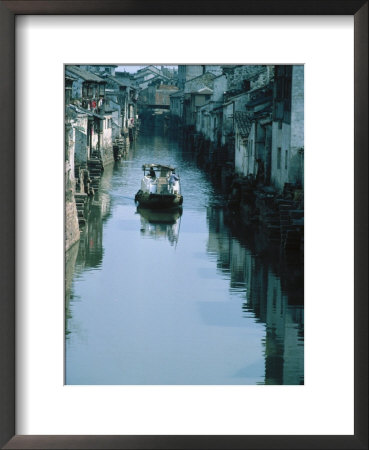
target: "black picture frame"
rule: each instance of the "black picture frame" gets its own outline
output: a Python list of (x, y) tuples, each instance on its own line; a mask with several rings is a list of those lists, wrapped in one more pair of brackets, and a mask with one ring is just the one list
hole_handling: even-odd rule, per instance
[[(0, 135), (1, 139), (0, 190), (3, 194), (3, 208), (0, 220), (0, 291), (1, 295), (0, 310), (0, 445), (7, 449), (165, 449), (311, 449), (368, 449), (368, 214), (368, 1), (362, 0), (244, 0), (230, 0), (226, 2), (203, 0), (189, 0), (182, 2), (167, 0), (86, 0), (64, 1), (53, 0), (33, 1), (35, 0), (0, 1), (0, 95), (2, 106), (0, 110)], [(354, 397), (354, 435), (294, 436), (143, 436), (19, 436), (15, 435), (15, 304), (16, 285), (15, 272), (15, 229), (16, 225), (15, 204), (15, 135), (15, 16), (33, 14), (139, 14), (207, 14), (215, 15), (233, 14), (240, 15), (354, 15), (355, 66), (354, 117), (355, 154), (354, 158), (355, 224), (354, 260), (355, 264), (354, 289), (355, 326), (354, 373), (355, 388)]]

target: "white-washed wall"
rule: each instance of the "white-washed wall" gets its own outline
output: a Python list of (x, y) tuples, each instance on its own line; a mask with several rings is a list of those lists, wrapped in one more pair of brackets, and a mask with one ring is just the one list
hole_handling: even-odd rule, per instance
[(293, 183), (300, 182), (304, 185), (304, 175), (303, 177), (304, 167), (303, 154), (302, 150), (304, 147), (304, 65), (293, 65), (292, 80), (292, 92), (291, 115), (291, 136), (289, 170), (289, 182)]
[(103, 129), (102, 137), (103, 141), (102, 140), (102, 145), (104, 149), (108, 149), (112, 148), (112, 128), (113, 127), (109, 126), (109, 121), (113, 120), (112, 119), (112, 116), (105, 116), (105, 119)]
[(222, 137), (221, 141), (222, 145), (225, 145), (227, 140), (227, 136), (233, 132), (234, 128), (234, 103), (230, 103), (223, 106), (223, 120)]
[(227, 89), (227, 79), (225, 75), (223, 75), (214, 79), (213, 89), (212, 100), (215, 102), (223, 102), (224, 93)]
[[(281, 128), (278, 122), (273, 122), (272, 129), (272, 155), (271, 182), (277, 189), (282, 190), (285, 183), (300, 183), (304, 186), (304, 162), (303, 158), (304, 140), (304, 66), (300, 65), (293, 66), (292, 75), (291, 110), (291, 125), (283, 122)], [(281, 149), (280, 162), (278, 169), (278, 149)]]
[(86, 163), (88, 157), (87, 140), (87, 129), (88, 121), (87, 116), (78, 116), (76, 120), (74, 125), (75, 155), (75, 162), (78, 164), (82, 164)]
[(256, 163), (256, 127), (255, 122), (253, 122), (251, 127), (248, 140), (248, 149), (246, 161), (246, 175), (253, 174), (251, 175), (256, 175), (257, 166)]
[[(82, 87), (83, 81), (81, 78), (77, 78), (77, 79), (73, 81), (72, 86), (72, 99), (81, 99), (82, 97)], [(76, 78), (76, 76), (74, 73), (70, 72), (66, 69), (65, 74), (74, 78)]]
[(178, 97), (171, 97), (170, 100), (170, 111), (172, 115), (176, 116), (181, 117), (181, 108), (182, 98)]
[[(284, 183), (288, 182), (288, 162), (290, 150), (291, 134), (291, 125), (282, 122), (282, 128), (280, 128), (278, 122), (273, 122), (272, 127), (272, 153), (271, 176), (271, 182), (278, 190), (282, 190), (284, 186)], [(287, 152), (287, 169), (286, 166), (286, 150)], [(279, 157), (279, 153), (278, 149), (280, 149), (280, 161), (278, 161)]]
[(242, 138), (240, 134), (236, 128), (235, 141), (235, 171), (238, 175), (242, 175), (243, 176), (247, 175), (247, 147), (246, 143)]

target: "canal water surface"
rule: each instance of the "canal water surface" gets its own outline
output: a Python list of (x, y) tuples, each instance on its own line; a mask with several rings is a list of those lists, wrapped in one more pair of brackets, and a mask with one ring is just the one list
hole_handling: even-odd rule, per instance
[[(105, 169), (99, 192), (88, 206), (88, 221), (80, 242), (68, 252), (66, 260), (66, 311), (65, 376), (66, 384), (92, 385), (131, 384), (165, 385), (302, 384), (304, 372), (303, 268), (300, 259), (290, 261), (283, 257), (278, 249), (271, 247), (257, 231), (242, 227), (237, 217), (230, 215), (224, 207), (224, 196), (214, 186), (208, 174), (197, 165), (196, 158), (177, 141), (166, 137), (141, 135), (126, 158)], [(134, 200), (142, 175), (142, 164), (152, 162), (175, 166), (180, 176), (184, 201), (182, 214), (154, 214), (137, 210)]]

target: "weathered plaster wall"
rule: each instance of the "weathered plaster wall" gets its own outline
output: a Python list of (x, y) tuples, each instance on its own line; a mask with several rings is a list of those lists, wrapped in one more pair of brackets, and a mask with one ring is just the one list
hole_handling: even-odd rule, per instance
[(65, 160), (69, 165), (70, 171), (69, 178), (73, 177), (74, 172), (75, 150), (75, 130), (71, 123), (67, 122), (65, 126)]
[(197, 131), (203, 134), (206, 139), (212, 140), (212, 124), (211, 115), (210, 117), (211, 104), (208, 103), (199, 108), (197, 115), (197, 122), (196, 127)]
[[(288, 182), (288, 162), (290, 150), (291, 129), (290, 125), (283, 122), (280, 130), (278, 122), (273, 122), (272, 127), (272, 153), (271, 176), (271, 182), (277, 189), (282, 190), (284, 186), (284, 183)], [(278, 169), (278, 148), (281, 148), (280, 166)], [(287, 170), (286, 167), (286, 150), (287, 152)]]
[(256, 175), (256, 170), (257, 166), (256, 161), (256, 126), (255, 122), (253, 122), (251, 127), (250, 132), (248, 139), (248, 151), (246, 159), (246, 175), (253, 174), (251, 175)]
[(292, 73), (292, 86), (291, 119), (291, 139), (290, 150), (291, 150), (289, 166), (289, 182), (294, 183), (300, 183), (304, 186), (304, 166), (303, 153), (302, 149), (304, 148), (304, 65), (294, 65)]
[(73, 244), (79, 240), (80, 236), (77, 212), (74, 196), (75, 185), (74, 176), (74, 152), (75, 148), (74, 133), (74, 128), (67, 123), (65, 131), (65, 141), (66, 145), (65, 162), (65, 207), (66, 205), (65, 214), (65, 240), (66, 250), (70, 248)]
[(222, 138), (222, 145), (225, 145), (227, 136), (233, 131), (234, 127), (234, 121), (233, 117), (234, 113), (234, 107), (233, 103), (230, 103), (223, 106), (223, 117)]
[(102, 160), (104, 166), (113, 162), (114, 162), (113, 144), (112, 137), (112, 128), (109, 124), (109, 121), (112, 120), (112, 115), (105, 115), (105, 119), (103, 122), (103, 128), (100, 134), (100, 142), (101, 146), (100, 151)]
[[(72, 99), (81, 99), (82, 97), (82, 87), (83, 81), (81, 78), (77, 78), (72, 84)], [(75, 74), (71, 72), (66, 69), (65, 72), (65, 74), (74, 78), (76, 78), (76, 74)]]
[[(284, 183), (300, 183), (304, 186), (304, 162), (303, 158), (304, 140), (304, 66), (300, 65), (295, 65), (292, 71), (292, 91), (291, 96), (292, 100), (291, 107), (291, 125), (282, 121), (281, 125), (277, 122), (273, 122), (272, 129), (272, 166), (271, 181), (273, 185), (281, 191), (284, 187)], [(278, 170), (278, 148), (281, 149), (280, 167)]]
[(227, 91), (227, 79), (225, 75), (223, 75), (214, 79), (213, 88), (212, 100), (215, 102), (223, 102), (224, 92)]
[(191, 79), (199, 76), (203, 74), (203, 66), (199, 65), (179, 65), (178, 68), (178, 79), (179, 85), (182, 89), (185, 83), (185, 82)]
[(117, 110), (112, 112), (112, 138), (113, 142), (116, 138), (120, 138), (120, 136), (121, 124), (119, 124), (120, 114), (121, 113)]
[(79, 226), (78, 222), (76, 204), (74, 198), (67, 195), (66, 194), (65, 211), (65, 249), (67, 250), (75, 243), (79, 240), (80, 236)]
[(236, 132), (235, 145), (235, 172), (240, 175), (245, 176), (247, 175), (247, 163), (248, 159), (247, 156), (247, 147), (246, 143), (242, 138), (238, 132)]
[(102, 135), (102, 145), (104, 149), (108, 149), (112, 147), (112, 128), (107, 126), (107, 121), (106, 119)]
[(75, 153), (75, 160), (76, 164), (85, 164), (88, 158), (87, 137), (87, 127), (88, 121), (87, 116), (79, 116), (76, 120), (74, 126)]
[(228, 135), (233, 134), (235, 128), (234, 121), (234, 111), (245, 111), (245, 106), (249, 98), (247, 93), (241, 94), (231, 98), (230, 101), (223, 106), (223, 120), (222, 141), (222, 145), (226, 145)]
[(182, 117), (182, 104), (183, 98), (178, 96), (172, 97), (171, 95), (170, 100), (170, 110), (171, 114), (175, 116)]

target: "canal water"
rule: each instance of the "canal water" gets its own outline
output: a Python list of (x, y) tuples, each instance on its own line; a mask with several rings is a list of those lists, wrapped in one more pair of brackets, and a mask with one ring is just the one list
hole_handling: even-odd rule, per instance
[[(215, 186), (208, 174), (197, 165), (195, 156), (179, 142), (168, 137), (141, 135), (124, 159), (105, 169), (99, 192), (88, 206), (88, 220), (80, 242), (66, 254), (66, 305), (65, 384), (95, 385), (178, 385), (303, 384), (304, 368), (303, 269), (300, 258), (287, 259), (256, 230), (245, 228), (237, 217), (227, 212), (222, 192)], [(180, 176), (184, 201), (182, 214), (166, 214), (138, 211), (133, 198), (140, 186), (143, 164), (152, 162), (175, 166)]]

